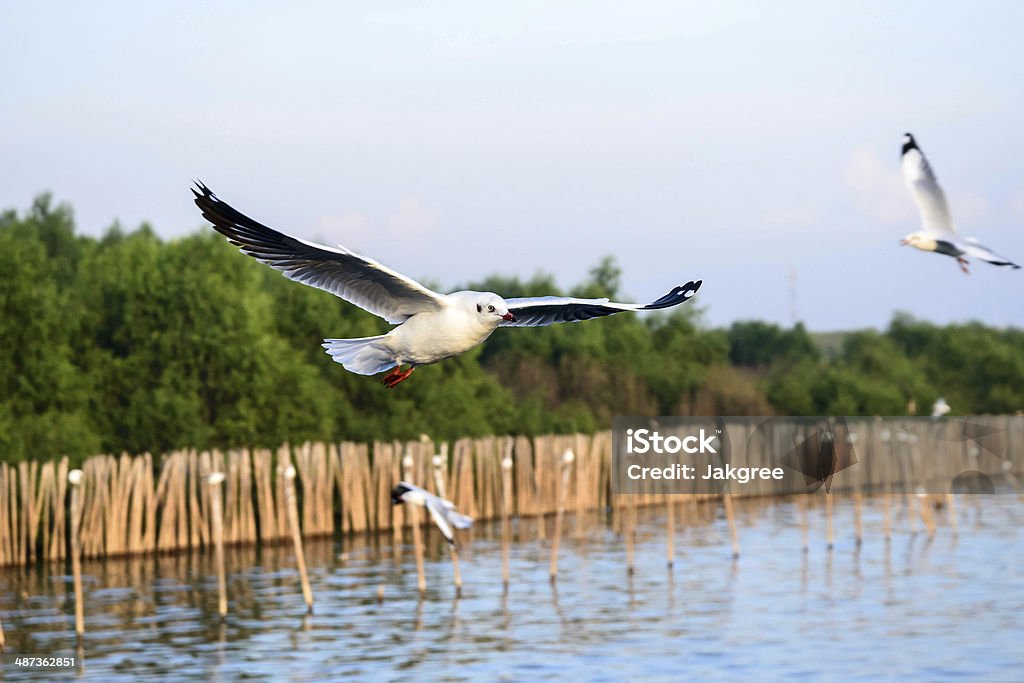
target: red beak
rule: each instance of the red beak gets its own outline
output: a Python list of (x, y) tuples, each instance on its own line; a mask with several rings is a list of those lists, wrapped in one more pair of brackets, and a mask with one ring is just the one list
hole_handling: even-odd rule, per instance
[(503, 320), (511, 322), (515, 322), (516, 320), (515, 316), (510, 312), (509, 312), (502, 316), (501, 316)]
[(900, 245), (903, 246), (905, 246), (909, 244), (909, 240), (905, 239), (901, 239), (900, 241)]

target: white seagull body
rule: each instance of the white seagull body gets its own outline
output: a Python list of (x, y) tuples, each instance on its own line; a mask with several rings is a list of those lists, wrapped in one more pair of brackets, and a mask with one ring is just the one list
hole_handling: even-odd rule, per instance
[(956, 258), (964, 273), (969, 273), (967, 256), (971, 256), (995, 265), (1016, 268), (1021, 267), (971, 238), (960, 238), (956, 232), (946, 198), (928, 162), (911, 134), (906, 132), (902, 149), (901, 169), (906, 183), (917, 204), (921, 218), (922, 229), (910, 234), (900, 242), (904, 245), (910, 245), (921, 250), (940, 253)]
[(411, 503), (426, 508), (430, 514), (433, 521), (450, 545), (456, 545), (453, 528), (466, 529), (472, 527), (473, 519), (457, 512), (452, 502), (435, 495), (415, 485), (402, 481), (392, 489), (391, 495), (393, 504)]
[[(682, 304), (694, 295), (702, 284), (699, 279), (674, 288), (665, 296), (647, 305), (611, 302), (607, 299), (582, 299), (567, 297), (542, 297), (505, 299), (491, 292), (462, 291), (442, 295), (368, 257), (361, 256), (342, 247), (333, 248), (291, 237), (254, 221), (226, 204), (199, 182), (194, 199), (206, 219), (244, 253), (282, 272), (287, 278), (333, 293), (397, 326), (381, 336), (353, 339), (325, 339), (323, 345), (329, 355), (351, 372), (368, 376), (393, 369), (382, 381), (390, 388), (407, 378), (416, 366), (430, 364), (466, 351), (485, 341), (498, 326), (544, 326), (561, 322), (575, 322), (622, 312), (663, 309)], [(406, 372), (402, 370), (403, 363), (410, 366)]]

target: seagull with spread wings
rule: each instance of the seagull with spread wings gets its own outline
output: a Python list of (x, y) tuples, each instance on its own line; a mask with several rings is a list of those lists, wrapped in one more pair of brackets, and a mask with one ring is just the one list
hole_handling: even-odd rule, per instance
[(453, 503), (429, 492), (422, 488), (402, 480), (391, 491), (392, 505), (398, 505), (408, 503), (425, 507), (436, 525), (449, 544), (456, 546), (453, 529), (467, 529), (471, 527), (473, 522), (472, 518), (457, 512)]
[(197, 205), (208, 222), (244, 253), (278, 270), (292, 280), (329, 292), (397, 325), (385, 335), (351, 339), (325, 339), (323, 345), (329, 355), (353, 374), (371, 375), (391, 370), (381, 381), (390, 388), (407, 379), (417, 366), (430, 364), (465, 352), (486, 340), (498, 326), (544, 326), (556, 323), (581, 321), (628, 311), (655, 310), (676, 306), (689, 300), (702, 285), (699, 279), (673, 288), (668, 294), (647, 305), (611, 302), (607, 299), (585, 299), (553, 296), (505, 299), (491, 292), (461, 291), (445, 295), (436, 292), (378, 262), (340, 247), (331, 248), (286, 235), (247, 217), (218, 198), (212, 191), (198, 181), (193, 191)]
[(945, 196), (928, 162), (912, 134), (906, 132), (904, 136), (901, 165), (905, 181), (917, 204), (921, 217), (922, 229), (908, 235), (901, 241), (901, 245), (910, 245), (920, 250), (934, 252), (954, 257), (964, 273), (969, 274), (967, 256), (971, 256), (995, 265), (1016, 268), (1021, 267), (971, 238), (959, 238)]

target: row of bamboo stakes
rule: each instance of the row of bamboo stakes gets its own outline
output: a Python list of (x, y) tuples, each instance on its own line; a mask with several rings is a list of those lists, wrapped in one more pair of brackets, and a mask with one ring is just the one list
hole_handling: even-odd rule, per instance
[[(635, 506), (661, 503), (671, 498), (654, 492), (618, 496), (611, 489), (612, 443), (610, 431), (593, 434), (464, 439), (436, 446), (430, 441), (323, 444), (311, 443), (271, 450), (177, 451), (158, 458), (102, 455), (86, 459), (81, 468), (81, 513), (73, 520), (69, 514), (68, 458), (47, 462), (0, 463), (0, 566), (66, 560), (72, 522), (80, 524), (81, 557), (92, 558), (213, 548), (215, 532), (229, 545), (288, 541), (296, 528), (304, 536), (391, 531), (399, 541), (415, 512), (391, 504), (390, 489), (402, 477), (452, 500), (460, 512), (479, 520), (548, 515), (569, 512), (624, 508), (626, 524), (635, 514)], [(937, 439), (925, 423), (912, 422), (898, 439), (886, 425), (860, 434), (851, 426), (849, 441), (857, 444), (860, 465), (837, 473), (830, 484), (831, 490), (861, 492), (896, 492), (926, 472), (948, 482), (968, 465), (980, 471), (1000, 474), (1020, 470), (1024, 440), (1024, 420), (1010, 417), (985, 419), (999, 421), (1002, 458), (980, 457), (967, 442)], [(740, 489), (744, 495), (771, 495), (770, 484), (749, 483)], [(223, 500), (214, 500), (208, 477), (217, 472), (223, 477)], [(731, 518), (732, 495), (725, 495), (722, 500)], [(575, 455), (570, 467), (562, 460), (568, 450)], [(733, 554), (739, 553), (738, 539), (732, 532)], [(956, 449), (958, 459), (938, 448)], [(552, 558), (551, 575), (557, 575), (557, 560)], [(766, 441), (763, 448), (781, 448)], [(756, 462), (757, 453), (745, 456)]]

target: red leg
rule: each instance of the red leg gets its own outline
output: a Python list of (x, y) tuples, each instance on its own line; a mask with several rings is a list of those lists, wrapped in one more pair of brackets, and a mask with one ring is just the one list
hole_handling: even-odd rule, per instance
[(411, 375), (415, 366), (411, 366), (408, 370), (403, 372), (400, 365), (383, 378), (382, 379), (382, 383), (388, 388), (392, 388), (406, 379)]
[(388, 387), (401, 373), (401, 366), (399, 365), (381, 379), (381, 383)]
[(961, 270), (966, 274), (970, 275), (968, 268), (969, 262), (965, 259), (961, 257), (956, 257)]

